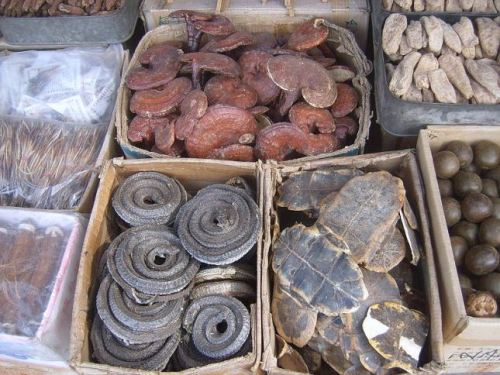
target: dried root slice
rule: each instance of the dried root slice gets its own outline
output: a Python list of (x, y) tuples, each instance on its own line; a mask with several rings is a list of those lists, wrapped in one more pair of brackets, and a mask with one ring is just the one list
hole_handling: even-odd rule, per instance
[(113, 195), (112, 202), (113, 208), (118, 216), (126, 223), (131, 226), (137, 226), (149, 224), (168, 224), (172, 223), (179, 209), (187, 200), (187, 193), (179, 181), (157, 172), (139, 172), (132, 175), (122, 182)]
[(178, 213), (175, 224), (179, 237), (184, 247), (195, 258), (204, 263), (216, 265), (224, 265), (232, 263), (242, 258), (255, 246), (261, 226), (261, 220), (258, 207), (251, 197), (242, 189), (222, 184), (213, 184), (199, 191), (196, 196), (183, 206)]
[(407, 20), (405, 16), (400, 14), (392, 14), (388, 16), (385, 22), (382, 33), (382, 47), (384, 51), (387, 55), (392, 55), (397, 53), (400, 45), (403, 34), (407, 26)]
[(293, 344), (300, 348), (304, 347), (314, 335), (318, 312), (303, 306), (293, 298), (279, 285), (279, 281), (275, 278), (271, 310), (275, 326), (277, 333), (289, 343)]
[(415, 84), (417, 89), (429, 89), (430, 87), (428, 75), (429, 72), (435, 70), (439, 68), (439, 64), (438, 60), (433, 53), (427, 53), (422, 55), (420, 59), (417, 64), (413, 74)]
[(476, 21), (481, 48), (484, 53), (484, 57), (494, 59), (497, 55), (499, 50), (500, 42), (500, 26), (493, 20), (489, 18), (477, 18)]
[(422, 22), (426, 33), (428, 37), (428, 46), (430, 51), (437, 55), (440, 53), (443, 45), (444, 38), (444, 34), (442, 25), (440, 19), (434, 16), (425, 16), (421, 18), (421, 22)]
[(422, 55), (418, 52), (412, 52), (407, 55), (404, 58), (398, 65), (395, 71), (389, 84), (389, 90), (396, 96), (401, 96), (407, 92), (412, 82), (413, 74), (415, 67), (420, 59)]
[(451, 54), (447, 54), (439, 57), (439, 64), (440, 68), (444, 71), (449, 80), (466, 99), (470, 99), (473, 95), (473, 92), (469, 78), (465, 70), (463, 63), (459, 57)]
[(445, 103), (457, 103), (455, 91), (446, 74), (442, 69), (438, 69), (428, 73), (429, 80), (430, 86), (438, 102)]
[(315, 227), (307, 228), (300, 224), (298, 224), (284, 230), (275, 245), (272, 266), (283, 287), (290, 291), (291, 296), (303, 302), (310, 308), (327, 315), (335, 315), (339, 313), (355, 311), (359, 306), (359, 301), (368, 297), (362, 278), (361, 271), (349, 256), (341, 251), (324, 236), (320, 234)]
[(498, 74), (488, 61), (487, 59), (477, 60), (465, 60), (465, 66), (468, 72), (477, 82), (488, 90), (498, 100), (500, 100), (500, 87), (498, 78)]
[(355, 177), (363, 174), (363, 172), (357, 169), (343, 169), (339, 170), (329, 169), (322, 169), (314, 171), (306, 171), (293, 173), (289, 177), (278, 189), (278, 196), (277, 205), (293, 211), (299, 211), (318, 210), (321, 200), (333, 192), (338, 191), (350, 180)]
[(332, 199), (325, 198), (322, 202), (319, 218), (317, 224), (322, 232), (326, 233), (329, 239), (339, 247), (349, 252), (357, 263), (361, 263), (371, 258), (373, 254), (381, 245), (399, 217), (399, 211), (404, 203), (405, 191), (401, 180), (387, 172), (373, 172), (351, 179)]
[(422, 35), (423, 31), (421, 22), (412, 20), (406, 29), (405, 33), (407, 41), (409, 47), (417, 51), (423, 48), (423, 40)]
[(429, 324), (425, 316), (421, 313), (407, 308), (401, 304), (396, 302), (385, 302), (372, 305), (368, 310), (366, 317), (363, 322), (363, 330), (370, 344), (380, 355), (389, 360), (389, 367), (398, 367), (410, 372), (414, 371), (417, 367), (421, 351), (427, 336), (429, 328)]
[(394, 226), (394, 228), (381, 247), (375, 251), (372, 257), (366, 262), (365, 267), (369, 270), (377, 272), (388, 272), (398, 265), (404, 258), (406, 253), (406, 241), (398, 228)]

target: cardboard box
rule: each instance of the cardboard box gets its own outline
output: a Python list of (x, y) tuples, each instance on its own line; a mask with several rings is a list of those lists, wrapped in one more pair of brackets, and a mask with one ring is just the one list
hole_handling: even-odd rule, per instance
[(430, 323), (430, 332), (428, 338), (427, 352), (422, 353), (428, 361), (421, 370), (422, 373), (439, 373), (442, 369), (441, 364), (443, 360), (442, 347), (441, 319), (436, 272), (429, 228), (429, 224), (424, 201), (423, 187), (415, 156), (411, 150), (400, 151), (313, 161), (308, 163), (298, 163), (294, 165), (280, 165), (267, 171), (264, 178), (265, 194), (264, 206), (265, 228), (262, 263), (262, 282), (263, 352), (262, 356), (264, 369), (270, 374), (291, 374), (295, 373), (278, 368), (277, 345), (275, 338), (275, 330), (270, 309), (272, 288), (271, 247), (280, 232), (278, 212), (273, 204), (273, 198), (281, 181), (293, 172), (329, 167), (338, 168), (359, 168), (367, 171), (386, 170), (399, 176), (403, 180), (408, 198), (418, 218), (419, 229), (418, 233), (423, 250), (420, 266), (425, 284)]
[(458, 279), (458, 275), (452, 253), (451, 245), (443, 210), (434, 167), (432, 155), (438, 151), (450, 141), (459, 140), (472, 144), (482, 140), (488, 140), (500, 144), (500, 128), (492, 126), (431, 126), (426, 130), (420, 131), (417, 146), (417, 153), (422, 172), (425, 185), (427, 202), (431, 220), (441, 299), (444, 343), (444, 357), (447, 371), (455, 373), (490, 372), (500, 372), (500, 318), (476, 318), (467, 316)]
[[(371, 71), (371, 64), (366, 58), (349, 31), (333, 24), (328, 24), (330, 31), (329, 41), (334, 49), (340, 47), (336, 54), (339, 61), (343, 64), (353, 67), (358, 74), (352, 82), (359, 95), (361, 108), (359, 122), (359, 130), (353, 144), (331, 153), (299, 158), (294, 161), (306, 161), (320, 158), (344, 155), (356, 155), (363, 152), (366, 141), (369, 135), (369, 130), (371, 119), (370, 101), (371, 87), (366, 77)], [(129, 111), (129, 103), (133, 92), (125, 84), (124, 78), (122, 80), (119, 91), (121, 109), (116, 119), (117, 137), (123, 152), (127, 158), (172, 158), (165, 155), (140, 148), (130, 143), (127, 136), (128, 126), (134, 115)], [(262, 17), (253, 13), (234, 15), (230, 17), (237, 30), (245, 30), (251, 32), (270, 32), (276, 35), (289, 34), (304, 19), (296, 17), (275, 18), (271, 17)], [(177, 21), (157, 28), (147, 33), (140, 41), (131, 60), (126, 74), (131, 70), (140, 66), (139, 58), (143, 52), (152, 46), (163, 42), (188, 41), (185, 22)]]
[(313, 17), (321, 17), (353, 32), (359, 45), (366, 52), (369, 30), (370, 2), (366, 0), (343, 0), (339, 1), (317, 0), (205, 0), (166, 0), (145, 0), (141, 7), (141, 16), (148, 31), (165, 24), (169, 23), (168, 15), (175, 10), (188, 9), (209, 13), (216, 13), (221, 14), (231, 19), (235, 17), (247, 17), (251, 14), (261, 18), (271, 18), (282, 24), (283, 18), (296, 17), (302, 20)]
[[(98, 262), (102, 253), (118, 233), (114, 220), (114, 214), (110, 202), (113, 194), (120, 182), (130, 175), (140, 171), (152, 171), (159, 172), (178, 179), (190, 194), (194, 195), (200, 189), (213, 183), (223, 183), (232, 177), (243, 176), (254, 182), (259, 207), (262, 215), (263, 190), (261, 185), (262, 163), (248, 163), (178, 159), (166, 160), (132, 160), (114, 159), (107, 163), (100, 176), (100, 183), (83, 248), (78, 275), (73, 312), (70, 355), (72, 365), (79, 373), (96, 375), (101, 374), (158, 374), (157, 371), (142, 371), (99, 364), (91, 362), (91, 346), (89, 340), (89, 333), (92, 317), (89, 312), (93, 310), (94, 304)], [(260, 267), (256, 266), (257, 288), (256, 304), (253, 310), (253, 324), (252, 330), (253, 350), (246, 355), (199, 368), (184, 370), (181, 374), (224, 374), (236, 369), (244, 369), (257, 371), (260, 362), (261, 344), (261, 324)], [(262, 231), (260, 231), (257, 243), (257, 265), (261, 264), (261, 247)]]

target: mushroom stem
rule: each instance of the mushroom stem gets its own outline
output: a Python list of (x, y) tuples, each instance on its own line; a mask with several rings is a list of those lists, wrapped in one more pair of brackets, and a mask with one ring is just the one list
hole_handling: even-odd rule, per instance
[(198, 30), (194, 27), (193, 23), (187, 20), (188, 47), (188, 51), (190, 52), (194, 52), (198, 51), (201, 38), (202, 34), (202, 32)]
[(201, 72), (200, 65), (195, 61), (193, 61), (192, 66), (192, 74), (193, 88), (196, 89), (201, 89), (201, 84), (200, 80)]

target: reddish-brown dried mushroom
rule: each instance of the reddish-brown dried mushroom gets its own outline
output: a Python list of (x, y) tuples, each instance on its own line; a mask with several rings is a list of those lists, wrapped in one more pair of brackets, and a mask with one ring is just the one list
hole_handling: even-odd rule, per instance
[(254, 150), (252, 146), (239, 144), (235, 144), (217, 149), (213, 150), (208, 157), (212, 159), (217, 159), (239, 161), (244, 161), (251, 162), (255, 160), (254, 154)]
[(355, 136), (357, 133), (359, 128), (358, 124), (355, 120), (350, 117), (346, 116), (347, 117), (335, 118), (336, 129), (334, 133), (335, 137), (339, 140), (341, 144), (345, 144), (345, 142), (348, 136)]
[(198, 50), (200, 39), (201, 39), (202, 31), (196, 29), (194, 25), (194, 21), (206, 21), (210, 20), (214, 16), (207, 14), (203, 13), (189, 10), (178, 10), (170, 13), (169, 17), (174, 18), (184, 18), (187, 26), (188, 46), (188, 51), (192, 52)]
[(208, 98), (202, 90), (196, 89), (187, 94), (183, 101), (181, 102), (180, 107), (181, 116), (175, 121), (175, 135), (178, 140), (185, 140), (190, 135), (196, 123), (206, 112), (208, 105)]
[(193, 25), (195, 29), (204, 33), (214, 36), (227, 36), (236, 32), (235, 28), (231, 21), (227, 18), (221, 15), (214, 15), (209, 19), (201, 19), (193, 20)]
[(358, 103), (358, 95), (355, 89), (351, 86), (342, 82), (337, 85), (337, 98), (331, 108), (332, 115), (336, 118), (343, 117), (347, 116), (350, 113), (357, 107)]
[(278, 112), (281, 117), (285, 116), (296, 101), (299, 99), (300, 95), (300, 90), (298, 90), (286, 91), (282, 90), (278, 101)]
[(174, 126), (175, 120), (170, 120), (161, 126), (157, 126), (154, 131), (155, 141), (155, 146), (161, 153), (165, 154), (169, 154), (173, 145), (175, 141), (175, 137)]
[(289, 55), (281, 55), (269, 59), (267, 66), (268, 73), (274, 83), (284, 90), (289, 91), (300, 89), (303, 97), (306, 102), (314, 107), (323, 108), (331, 106), (335, 102), (337, 95), (336, 83), (330, 77), (327, 71), (318, 63), (309, 58), (300, 57)]
[(148, 48), (140, 57), (140, 63), (149, 67), (137, 67), (129, 72), (125, 80), (127, 86), (133, 90), (145, 90), (159, 87), (166, 84), (174, 79), (179, 71), (181, 64), (179, 60), (180, 53), (178, 48), (167, 43), (163, 43)]
[(253, 44), (244, 48), (245, 52), (249, 51), (258, 50), (266, 50), (275, 48), (278, 44), (276, 37), (271, 33), (262, 32), (260, 33), (254, 33), (253, 35), (255, 40)]
[(269, 108), (265, 106), (255, 106), (257, 107), (249, 108), (248, 110), (252, 115), (257, 116), (267, 113), (269, 110)]
[(160, 89), (154, 89), (135, 92), (130, 101), (130, 111), (144, 117), (150, 118), (157, 117), (162, 117), (174, 111), (175, 107), (179, 105), (192, 88), (191, 81), (187, 78), (181, 77), (173, 80)]
[(311, 133), (315, 132), (316, 130), (320, 133), (331, 133), (335, 131), (335, 122), (330, 112), (326, 109), (322, 109), (313, 107), (304, 102), (300, 102), (292, 106), (289, 112), (289, 120), (295, 125), (301, 128), (304, 132)]
[(315, 155), (323, 153), (331, 152), (338, 148), (338, 141), (330, 134), (308, 134), (304, 132), (298, 127), (290, 123), (283, 122), (277, 123), (265, 128), (258, 133), (256, 141), (255, 150), (256, 155), (259, 159), (266, 160), (272, 159), (279, 161), (284, 160), (295, 152), (305, 155)]
[(235, 144), (239, 144), (241, 137), (248, 134), (255, 135), (257, 131), (257, 125), (256, 121), (250, 112), (240, 108), (223, 105), (215, 105), (208, 108), (205, 114), (196, 124), (191, 134), (186, 141), (186, 149), (190, 157), (206, 158), (217, 149)]
[[(184, 142), (176, 140), (172, 146), (170, 148), (169, 152), (164, 155), (166, 155), (174, 157), (180, 157), (185, 151), (185, 149)], [(162, 151), (155, 146), (153, 146), (151, 150), (153, 152), (159, 153), (163, 153)]]
[(202, 52), (195, 52), (182, 55), (180, 59), (183, 62), (192, 63), (192, 72), (193, 82), (198, 89), (200, 86), (200, 71), (208, 71), (215, 74), (238, 77), (241, 72), (240, 67), (236, 61), (229, 57), (218, 53)]
[(147, 118), (139, 116), (135, 116), (130, 123), (128, 127), (127, 136), (130, 141), (134, 143), (142, 143), (146, 146), (151, 146), (154, 142), (154, 131), (157, 126), (164, 126), (169, 123), (170, 119), (166, 117), (160, 118)]
[(328, 28), (325, 26), (320, 24), (318, 20), (312, 19), (301, 24), (290, 36), (287, 43), (287, 47), (293, 50), (298, 51), (306, 51), (310, 49), (320, 45), (325, 42), (328, 36)]
[(216, 52), (221, 53), (230, 51), (242, 46), (246, 46), (251, 45), (256, 41), (252, 34), (248, 32), (240, 31), (241, 32), (236, 32), (221, 40), (212, 39), (200, 49), (200, 52)]
[(330, 76), (335, 82), (339, 83), (346, 82), (352, 80), (355, 76), (355, 70), (350, 67), (342, 65), (335, 65), (333, 66), (328, 68), (328, 72)]
[(255, 51), (257, 50), (245, 52), (238, 61), (241, 67), (242, 81), (252, 87), (258, 93), (258, 104), (262, 105), (266, 105), (272, 102), (278, 97), (280, 90), (278, 86), (268, 77), (267, 70), (267, 62), (273, 55), (263, 51)]
[(317, 57), (313, 57), (313, 60), (317, 62), (323, 66), (323, 67), (328, 69), (336, 64), (336, 59), (334, 58), (330, 58), (322, 56), (315, 56)]
[(219, 75), (211, 78), (205, 85), (204, 91), (208, 98), (209, 105), (218, 104), (224, 104), (244, 109), (247, 109), (255, 106), (258, 98), (257, 92), (251, 87), (243, 82), (237, 77), (228, 77)]

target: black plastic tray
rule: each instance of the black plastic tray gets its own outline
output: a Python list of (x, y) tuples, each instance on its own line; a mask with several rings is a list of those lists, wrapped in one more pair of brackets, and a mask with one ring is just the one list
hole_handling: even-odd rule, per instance
[(108, 14), (95, 16), (66, 16), (44, 17), (0, 17), (0, 32), (8, 44), (15, 45), (93, 45), (98, 44), (121, 43), (130, 38), (134, 31), (138, 17), (140, 0), (125, 0), (121, 8)]
[[(393, 13), (385, 11), (380, 12), (381, 7), (379, 3), (378, 11), (374, 9), (372, 16), (374, 52), (375, 88), (375, 98), (377, 121), (388, 134), (400, 137), (416, 136), (420, 130), (429, 125), (454, 125), (461, 124), (490, 125), (500, 125), (500, 105), (462, 104), (422, 103), (408, 102), (394, 96), (389, 90), (384, 63), (385, 63), (384, 54), (381, 44), (382, 29), (386, 18)], [(463, 15), (473, 19), (480, 17), (496, 17), (490, 13), (439, 13), (420, 12), (405, 14), (408, 20), (416, 20), (425, 15), (434, 15), (449, 23), (456, 23)], [(373, 1), (378, 4), (379, 0)]]

